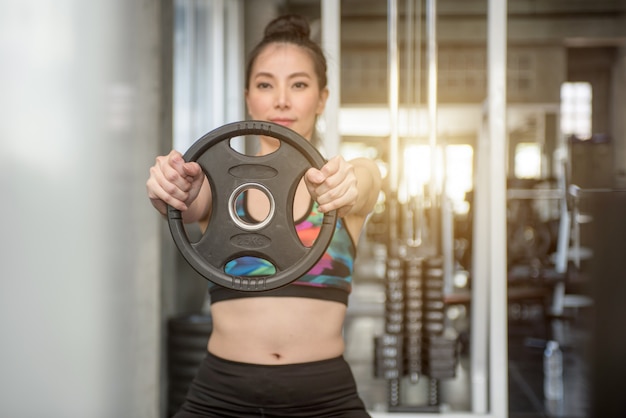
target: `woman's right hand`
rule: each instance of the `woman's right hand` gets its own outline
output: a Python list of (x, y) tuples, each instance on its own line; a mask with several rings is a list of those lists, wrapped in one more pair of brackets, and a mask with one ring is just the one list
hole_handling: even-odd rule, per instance
[(152, 204), (161, 214), (166, 215), (168, 205), (183, 212), (187, 211), (199, 195), (205, 176), (199, 164), (195, 162), (185, 162), (181, 154), (177, 150), (173, 150), (167, 155), (157, 157), (155, 163), (150, 169), (150, 175), (146, 184), (148, 195)]

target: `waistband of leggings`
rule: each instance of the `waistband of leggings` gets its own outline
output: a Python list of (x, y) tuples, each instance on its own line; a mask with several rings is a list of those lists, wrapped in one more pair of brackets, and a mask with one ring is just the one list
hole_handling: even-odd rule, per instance
[(293, 363), (271, 365), (269, 364), (262, 364), (242, 362), (222, 358), (210, 352), (207, 352), (207, 360), (214, 362), (232, 366), (233, 367), (243, 367), (248, 368), (252, 367), (257, 368), (268, 368), (275, 369), (279, 368), (308, 367), (323, 367), (329, 365), (344, 364), (346, 363), (343, 355), (327, 359), (318, 360), (309, 362)]

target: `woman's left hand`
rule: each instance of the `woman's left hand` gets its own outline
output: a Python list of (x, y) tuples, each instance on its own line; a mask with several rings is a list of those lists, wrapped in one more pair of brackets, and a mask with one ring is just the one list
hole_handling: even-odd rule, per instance
[(358, 196), (357, 179), (353, 165), (345, 160), (340, 156), (336, 156), (328, 161), (321, 169), (311, 168), (305, 173), (304, 179), (308, 190), (313, 199), (318, 203), (320, 212), (328, 212), (333, 210), (337, 210), (337, 216), (342, 217), (348, 214), (356, 203)]

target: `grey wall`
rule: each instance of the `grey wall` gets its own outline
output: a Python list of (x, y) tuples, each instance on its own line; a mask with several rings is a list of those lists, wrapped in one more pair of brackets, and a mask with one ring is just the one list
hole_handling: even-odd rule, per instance
[[(611, 130), (614, 134), (615, 146), (614, 162), (617, 175), (616, 186), (626, 188), (626, 47), (620, 47), (617, 52), (617, 57), (613, 71), (612, 104), (612, 121), (613, 125)], [(626, 26), (626, 16), (624, 19)]]
[(159, 2), (155, 0), (104, 0), (90, 1), (0, 0), (0, 189), (1, 193), (0, 310), (0, 417), (154, 417), (159, 415), (160, 298), (159, 275), (159, 219), (145, 198), (145, 179), (158, 149), (160, 130), (160, 63)]

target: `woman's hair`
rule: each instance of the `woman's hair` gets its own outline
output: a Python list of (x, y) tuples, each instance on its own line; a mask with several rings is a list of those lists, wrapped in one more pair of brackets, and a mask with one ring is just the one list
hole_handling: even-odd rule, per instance
[(302, 16), (289, 14), (277, 17), (266, 26), (263, 38), (249, 54), (246, 70), (246, 89), (249, 88), (249, 84), (252, 68), (256, 59), (266, 46), (275, 43), (290, 43), (302, 47), (308, 52), (312, 59), (320, 90), (327, 86), (327, 65), (325, 56), (319, 45), (310, 39), (310, 27), (308, 23)]

